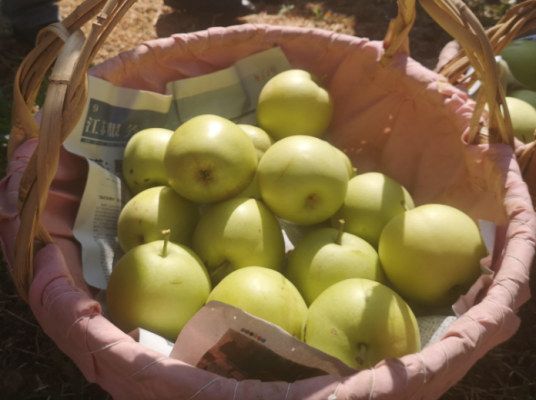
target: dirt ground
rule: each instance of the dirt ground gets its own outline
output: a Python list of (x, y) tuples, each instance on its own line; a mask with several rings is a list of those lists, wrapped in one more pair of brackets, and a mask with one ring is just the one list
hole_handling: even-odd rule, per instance
[[(253, 1), (257, 12), (238, 19), (220, 14), (196, 15), (184, 10), (175, 10), (163, 5), (163, 0), (138, 0), (118, 26), (95, 59), (97, 63), (140, 44), (144, 41), (181, 32), (192, 32), (214, 26), (226, 26), (248, 22), (323, 28), (346, 34), (378, 40), (383, 39), (393, 10), (390, 0), (339, 0), (319, 2), (300, 0), (282, 2), (274, 1), (267, 2)], [(96, 385), (87, 382), (77, 368), (42, 331), (28, 307), (18, 296), (6, 268), (0, 267), (0, 399), (106, 399), (111, 397)], [(518, 312), (523, 323), (517, 334), (508, 342), (494, 349), (474, 366), (464, 379), (441, 398), (449, 400), (511, 400), (523, 400), (536, 399), (536, 302), (534, 298)], [(13, 80), (18, 66), (32, 47), (15, 39), (5, 19), (0, 14), (0, 133), (9, 133)], [(410, 35), (412, 56), (428, 68), (434, 68), (441, 48), (451, 39), (419, 6), (416, 23)], [(491, 1), (492, 7), (483, 1), (467, 2), (487, 26), (493, 23), (493, 13), (501, 3)], [(62, 17), (66, 16), (82, 1), (78, 0), (61, 0), (59, 4)], [(0, 176), (4, 175), (6, 165), (5, 152), (5, 137), (0, 139)], [(44, 90), (38, 97), (38, 103), (43, 104)], [(531, 279), (532, 291), (536, 289), (535, 279)]]

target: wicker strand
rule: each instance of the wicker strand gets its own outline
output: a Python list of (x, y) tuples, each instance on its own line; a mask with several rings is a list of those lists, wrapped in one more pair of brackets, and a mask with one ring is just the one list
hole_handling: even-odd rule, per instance
[[(34, 237), (45, 244), (52, 243), (52, 240), (40, 222), (40, 217), (45, 207), (48, 196), (48, 190), (57, 170), (61, 143), (61, 133), (64, 129), (63, 118), (58, 118), (57, 115), (63, 115), (63, 110), (68, 78), (76, 62), (78, 54), (84, 41), (84, 34), (78, 31), (70, 36), (58, 58), (58, 67), (52, 72), (45, 102), (43, 116), (40, 129), (39, 144), (30, 161), (21, 181), (21, 188), (25, 191), (29, 187), (26, 198), (19, 198), (19, 214), (21, 221), (21, 225), (15, 241), (13, 278), (22, 297), (27, 301), (27, 295), (33, 276), (33, 263)], [(73, 125), (67, 128), (72, 129)]]
[(380, 61), (383, 66), (387, 65), (394, 54), (399, 53), (409, 55), (409, 40), (408, 38), (409, 32), (416, 18), (415, 5), (415, 0), (398, 0), (399, 9), (397, 18), (391, 21), (383, 43), (385, 51)]

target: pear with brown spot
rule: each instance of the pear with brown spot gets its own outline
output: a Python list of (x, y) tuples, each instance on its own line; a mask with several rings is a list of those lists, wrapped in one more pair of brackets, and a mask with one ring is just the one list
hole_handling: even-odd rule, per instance
[(246, 133), (230, 120), (214, 115), (201, 115), (186, 122), (177, 129), (171, 138), (165, 153), (164, 163), (170, 186), (182, 196), (192, 201), (200, 203), (212, 203), (221, 201), (235, 196), (247, 188), (255, 176), (258, 163), (254, 145)]
[(258, 181), (262, 199), (277, 216), (287, 221), (301, 225), (311, 225), (327, 220), (342, 206), (347, 191), (349, 172), (343, 159), (335, 148), (325, 141), (309, 136), (291, 136), (277, 142), (268, 149), (260, 161), (258, 169)]

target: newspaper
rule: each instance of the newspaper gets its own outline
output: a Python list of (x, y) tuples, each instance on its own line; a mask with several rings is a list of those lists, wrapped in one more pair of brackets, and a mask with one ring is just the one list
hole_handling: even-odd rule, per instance
[(81, 243), (82, 251), (82, 262), (84, 278), (89, 285), (102, 289), (106, 288), (108, 280), (114, 265), (124, 255), (117, 238), (117, 223), (121, 210), (128, 200), (129, 196), (125, 186), (118, 177), (104, 168), (92, 161), (88, 160), (89, 166), (86, 189), (82, 198), (73, 230), (74, 237)]
[(262, 87), (272, 76), (292, 68), (280, 48), (273, 48), (240, 60), (232, 67), (207, 75), (168, 83), (165, 94), (116, 87), (109, 82), (90, 76), (88, 99), (80, 120), (63, 145), (67, 150), (87, 158), (90, 166), (87, 183), (73, 231), (82, 248), (82, 263), (85, 280), (90, 285), (104, 290), (113, 267), (122, 254), (116, 235), (118, 215), (129, 198), (126, 186), (121, 182), (123, 153), (128, 140), (136, 133), (144, 129), (156, 127), (176, 130), (181, 124), (198, 115), (215, 114), (239, 123), (256, 125), (255, 109)]
[(254, 379), (265, 381), (294, 381), (328, 374), (348, 376), (358, 372), (338, 359), (308, 345), (292, 336), (277, 326), (229, 305), (212, 300), (192, 318), (181, 332), (170, 355), (170, 357), (222, 376), (239, 380)]

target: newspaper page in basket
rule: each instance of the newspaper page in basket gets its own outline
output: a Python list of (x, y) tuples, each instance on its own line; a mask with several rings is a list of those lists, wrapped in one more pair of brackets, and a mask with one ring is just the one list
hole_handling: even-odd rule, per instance
[[(89, 165), (87, 184), (74, 227), (74, 236), (81, 243), (83, 272), (88, 285), (105, 290), (113, 267), (123, 254), (117, 239), (117, 221), (122, 208), (129, 199), (129, 193), (122, 181), (122, 162), (124, 149), (129, 139), (139, 131), (149, 128), (177, 129), (181, 124), (198, 115), (215, 114), (239, 123), (256, 125), (255, 108), (262, 87), (270, 78), (283, 71), (292, 69), (281, 48), (274, 48), (245, 58), (229, 68), (211, 74), (168, 83), (165, 94), (116, 87), (110, 83), (90, 76), (88, 99), (80, 121), (64, 144), (67, 150), (87, 158)], [(244, 339), (244, 332), (237, 330), (236, 319), (228, 319), (231, 314), (252, 329), (258, 337), (273, 337), (266, 346), (275, 365), (281, 365), (276, 357), (283, 357), (296, 376), (323, 373), (347, 374), (356, 371), (300, 342), (273, 325), (231, 308), (220, 305), (207, 312), (207, 305), (192, 319), (182, 333), (173, 352), (163, 338), (143, 330), (132, 333), (143, 345), (160, 352), (193, 364), (216, 370), (217, 359), (209, 360), (232, 342), (246, 353), (260, 349)], [(457, 317), (446, 315), (418, 317), (423, 348), (440, 338)], [(280, 221), (288, 254), (313, 227), (301, 227)], [(197, 340), (188, 343), (200, 343), (187, 348), (181, 344), (193, 332), (197, 332)], [(247, 366), (236, 364), (236, 370), (230, 374), (243, 374)], [(215, 317), (219, 322), (219, 331), (213, 331)], [(102, 292), (96, 297), (103, 303), (106, 296)], [(299, 367), (304, 363), (311, 369)], [(293, 352), (300, 348), (300, 354)], [(248, 363), (246, 356), (242, 361)]]

